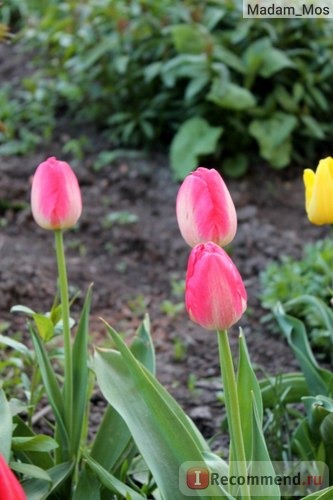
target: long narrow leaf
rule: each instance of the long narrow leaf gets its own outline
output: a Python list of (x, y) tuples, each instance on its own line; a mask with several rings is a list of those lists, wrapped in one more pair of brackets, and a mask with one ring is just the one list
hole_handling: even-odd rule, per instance
[(155, 374), (156, 363), (155, 360), (155, 351), (150, 332), (150, 323), (149, 316), (145, 315), (144, 321), (140, 324), (130, 348), (135, 357), (152, 373)]
[(27, 495), (28, 500), (44, 500), (64, 482), (73, 470), (73, 462), (64, 462), (53, 467), (47, 470), (47, 473), (51, 481), (43, 481), (40, 479), (30, 479), (22, 483), (22, 484)]
[(90, 468), (86, 466), (83, 470), (81, 470), (76, 488), (73, 494), (72, 500), (100, 500), (101, 496), (101, 483), (98, 478)]
[(20, 354), (29, 358), (32, 358), (32, 353), (26, 345), (11, 338), (0, 334), (0, 344), (3, 344), (15, 350), (20, 353)]
[(261, 392), (263, 400), (263, 406), (272, 408), (276, 403), (276, 401), (280, 401), (286, 404), (299, 402), (302, 397), (310, 395), (306, 380), (303, 374), (298, 372), (292, 372), (294, 373), (281, 374), (271, 377), (271, 376), (264, 379), (259, 382)]
[(10, 456), (12, 433), (13, 428), (12, 423), (12, 418), (9, 405), (4, 392), (3, 389), (0, 389), (0, 452), (8, 462)]
[(333, 486), (331, 486), (321, 491), (310, 494), (303, 498), (302, 500), (331, 500), (333, 497)]
[(74, 389), (73, 394), (73, 416), (74, 420), (72, 423), (73, 432), (70, 438), (72, 446), (71, 445), (72, 452), (76, 453), (79, 448), (82, 431), (82, 427), (84, 423), (84, 416), (86, 411), (88, 382), (89, 371), (88, 366), (88, 342), (89, 320), (89, 316), (91, 300), (91, 285), (88, 290), (82, 311), (73, 347), (73, 385)]
[(184, 462), (192, 460), (200, 461), (202, 457), (194, 442), (187, 435), (187, 431), (177, 418), (141, 373), (133, 377), (120, 353), (113, 351), (96, 351), (94, 365), (98, 382), (101, 390), (108, 401), (120, 414), (127, 424), (134, 439), (141, 453), (152, 473), (164, 497), (179, 500), (185, 498), (178, 490), (178, 474), (180, 465)]
[(252, 441), (253, 437), (252, 426), (252, 394), (254, 395), (258, 412), (259, 422), (262, 422), (263, 414), (263, 408), (260, 387), (253, 369), (249, 356), (244, 335), (241, 329), (240, 331), (239, 340), (239, 361), (237, 377), (237, 388), (241, 419), (241, 422), (246, 458), (248, 462), (251, 458), (252, 452)]
[(65, 457), (68, 450), (68, 436), (65, 424), (64, 411), (64, 406), (62, 397), (58, 383), (52, 366), (47, 355), (45, 348), (38, 335), (30, 325), (30, 331), (32, 335), (33, 342), (43, 381), (48, 398), (53, 410), (58, 427), (59, 434), (62, 444), (61, 448), (65, 453)]
[(331, 336), (331, 342), (333, 342), (333, 311), (324, 301), (317, 297), (312, 295), (305, 294), (299, 297), (290, 300), (283, 304), (286, 310), (297, 305), (304, 304), (310, 306), (315, 312), (318, 317), (322, 320)]
[(133, 489), (125, 484), (106, 470), (102, 466), (87, 455), (85, 457), (89, 466), (95, 473), (98, 477), (102, 484), (109, 490), (120, 495), (125, 498), (131, 498), (131, 500), (144, 500), (145, 498)]
[(13, 437), (12, 442), (12, 446), (15, 451), (25, 451), (44, 452), (48, 452), (53, 450), (58, 447), (58, 443), (54, 439), (49, 436), (44, 435), (36, 435), (29, 437)]
[(296, 318), (285, 314), (281, 305), (279, 303), (274, 312), (275, 316), (281, 329), (286, 337), (289, 344), (292, 348), (299, 363), (306, 379), (309, 389), (313, 395), (321, 394), (325, 395), (329, 395), (333, 388), (333, 374), (327, 370), (320, 368), (317, 363), (312, 352), (307, 336), (305, 328), (302, 322)]
[(143, 379), (148, 381), (153, 387), (155, 392), (158, 393), (165, 403), (191, 435), (191, 437), (195, 442), (198, 449), (205, 451), (210, 451), (209, 447), (197, 428), (193, 422), (189, 423), (189, 417), (184, 412), (175, 400), (147, 369), (136, 360), (131, 352), (116, 331), (106, 324), (106, 325), (113, 340), (119, 351), (123, 355), (126, 362), (127, 369), (136, 377), (139, 372)]
[(123, 456), (131, 440), (131, 435), (127, 426), (124, 420), (112, 406), (108, 406), (106, 410), (101, 424), (96, 435), (90, 455), (94, 460), (107, 470), (109, 470), (120, 464), (119, 461)]
[(39, 467), (32, 464), (21, 463), (19, 462), (10, 462), (10, 465), (11, 469), (17, 472), (29, 477), (51, 482), (51, 478), (47, 472), (43, 469)]
[[(258, 410), (255, 396), (252, 393), (252, 423), (253, 425), (252, 430), (253, 434), (252, 457), (250, 465), (250, 475), (261, 476), (274, 477), (275, 473), (273, 465), (270, 458), (263, 433), (261, 419)], [(273, 500), (280, 500), (281, 496), (279, 487), (275, 485), (265, 486), (270, 489), (268, 497)], [(255, 498), (256, 496), (265, 497), (265, 491), (265, 487), (256, 485), (253, 487), (251, 485), (251, 498)]]
[[(111, 350), (99, 350), (95, 353), (94, 365), (99, 385), (104, 395), (109, 402), (121, 415), (127, 424), (136, 443), (138, 448), (152, 473), (163, 497), (178, 500), (188, 498), (179, 491), (178, 476), (180, 467), (184, 462), (193, 461), (203, 461), (201, 443), (188, 425), (188, 419), (181, 409), (166, 391), (142, 365), (137, 361), (116, 332), (110, 331), (114, 341), (121, 353)], [(216, 487), (216, 496), (221, 494), (220, 488)]]
[[(50, 453), (33, 451), (33, 452), (28, 451), (24, 451), (24, 453), (16, 452), (16, 457), (23, 462), (28, 463), (32, 463), (37, 466), (45, 470), (53, 466), (53, 460), (51, 457)], [(13, 439), (25, 437), (26, 438), (37, 436), (26, 423), (17, 415), (14, 416), (13, 423), (14, 421)]]

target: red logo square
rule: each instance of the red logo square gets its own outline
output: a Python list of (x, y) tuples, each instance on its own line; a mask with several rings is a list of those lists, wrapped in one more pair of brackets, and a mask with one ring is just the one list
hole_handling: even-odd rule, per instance
[(199, 467), (192, 467), (187, 471), (186, 476), (186, 483), (188, 488), (193, 489), (204, 489), (208, 487), (209, 485), (209, 478), (210, 476), (209, 471), (207, 468)]

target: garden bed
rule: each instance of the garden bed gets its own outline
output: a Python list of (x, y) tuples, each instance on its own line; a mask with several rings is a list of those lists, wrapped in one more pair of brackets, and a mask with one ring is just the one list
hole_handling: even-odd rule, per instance
[[(167, 158), (161, 154), (130, 160), (124, 159), (97, 172), (93, 170), (94, 154), (89, 154), (81, 161), (74, 162), (60, 152), (67, 139), (66, 132), (59, 132), (57, 139), (33, 154), (23, 157), (0, 158), (0, 257), (0, 325), (8, 324), (4, 333), (29, 342), (25, 317), (8, 312), (13, 305), (23, 304), (43, 313), (50, 309), (56, 289), (56, 268), (53, 252), (53, 235), (36, 226), (31, 216), (29, 201), (31, 177), (37, 165), (47, 157), (54, 155), (69, 161), (77, 173), (82, 189), (84, 210), (77, 229), (66, 234), (65, 240), (68, 258), (70, 284), (74, 292), (80, 291), (81, 295), (73, 309), (73, 317), (77, 313), (88, 284), (94, 282), (91, 327), (91, 345), (103, 345), (108, 342), (101, 316), (120, 332), (133, 333), (147, 311), (150, 315), (153, 338), (157, 354), (157, 376), (197, 423), (208, 438), (219, 428), (223, 409), (217, 398), (220, 384), (217, 343), (214, 333), (207, 332), (191, 323), (181, 307), (182, 296), (176, 293), (184, 279), (189, 248), (180, 236), (175, 215), (175, 202), (178, 186), (171, 178)], [(248, 310), (240, 323), (246, 334), (251, 358), (260, 376), (297, 370), (297, 364), (290, 349), (280, 336), (272, 334), (261, 321), (263, 314), (259, 300), (259, 274), (269, 262), (285, 255), (300, 256), (306, 243), (328, 235), (328, 227), (314, 227), (306, 219), (301, 171), (275, 172), (261, 165), (253, 165), (248, 175), (238, 180), (226, 180), (237, 209), (239, 225), (237, 236), (230, 246), (231, 254), (243, 277), (249, 297)], [(8, 81), (17, 82), (21, 73), (21, 59), (3, 45), (0, 49), (0, 71)], [(100, 419), (102, 400), (97, 392), (94, 397), (94, 414), (91, 426)], [(237, 344), (237, 326), (230, 331), (233, 345)]]

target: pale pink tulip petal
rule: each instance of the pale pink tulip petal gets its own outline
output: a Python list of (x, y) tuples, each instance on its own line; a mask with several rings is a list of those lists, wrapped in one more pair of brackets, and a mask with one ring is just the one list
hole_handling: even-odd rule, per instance
[(65, 229), (74, 226), (80, 217), (82, 210), (82, 204), (80, 188), (76, 177), (70, 166), (65, 162), (57, 160), (55, 157), (51, 157), (37, 167), (36, 171), (33, 178), (31, 196), (31, 204), (33, 216), (37, 224), (46, 229)]
[(192, 247), (197, 244), (212, 241), (221, 246), (225, 246), (234, 238), (237, 228), (237, 220), (236, 211), (230, 194), (221, 176), (216, 170), (201, 167), (186, 177), (179, 190), (177, 197), (176, 208), (177, 218), (181, 234), (187, 243)]

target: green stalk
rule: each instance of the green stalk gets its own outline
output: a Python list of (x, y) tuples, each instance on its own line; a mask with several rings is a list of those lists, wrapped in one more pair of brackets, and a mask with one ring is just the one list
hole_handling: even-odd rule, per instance
[(63, 239), (63, 234), (62, 230), (55, 230), (55, 241), (57, 261), (60, 293), (63, 328), (64, 350), (64, 356), (65, 360), (64, 367), (64, 395), (66, 422), (68, 435), (70, 438), (72, 434), (73, 412), (73, 377), (72, 352), (70, 326), (69, 298), (68, 289), (68, 284)]
[[(227, 330), (219, 330), (217, 333), (218, 337), (219, 355), (223, 387), (224, 391), (226, 410), (232, 450), (232, 460), (237, 461), (237, 470), (239, 475), (245, 478), (247, 477), (247, 468), (245, 450), (242, 431), (239, 405), (235, 373), (234, 368)], [(241, 498), (250, 498), (250, 490), (246, 480), (244, 485), (240, 486)]]

